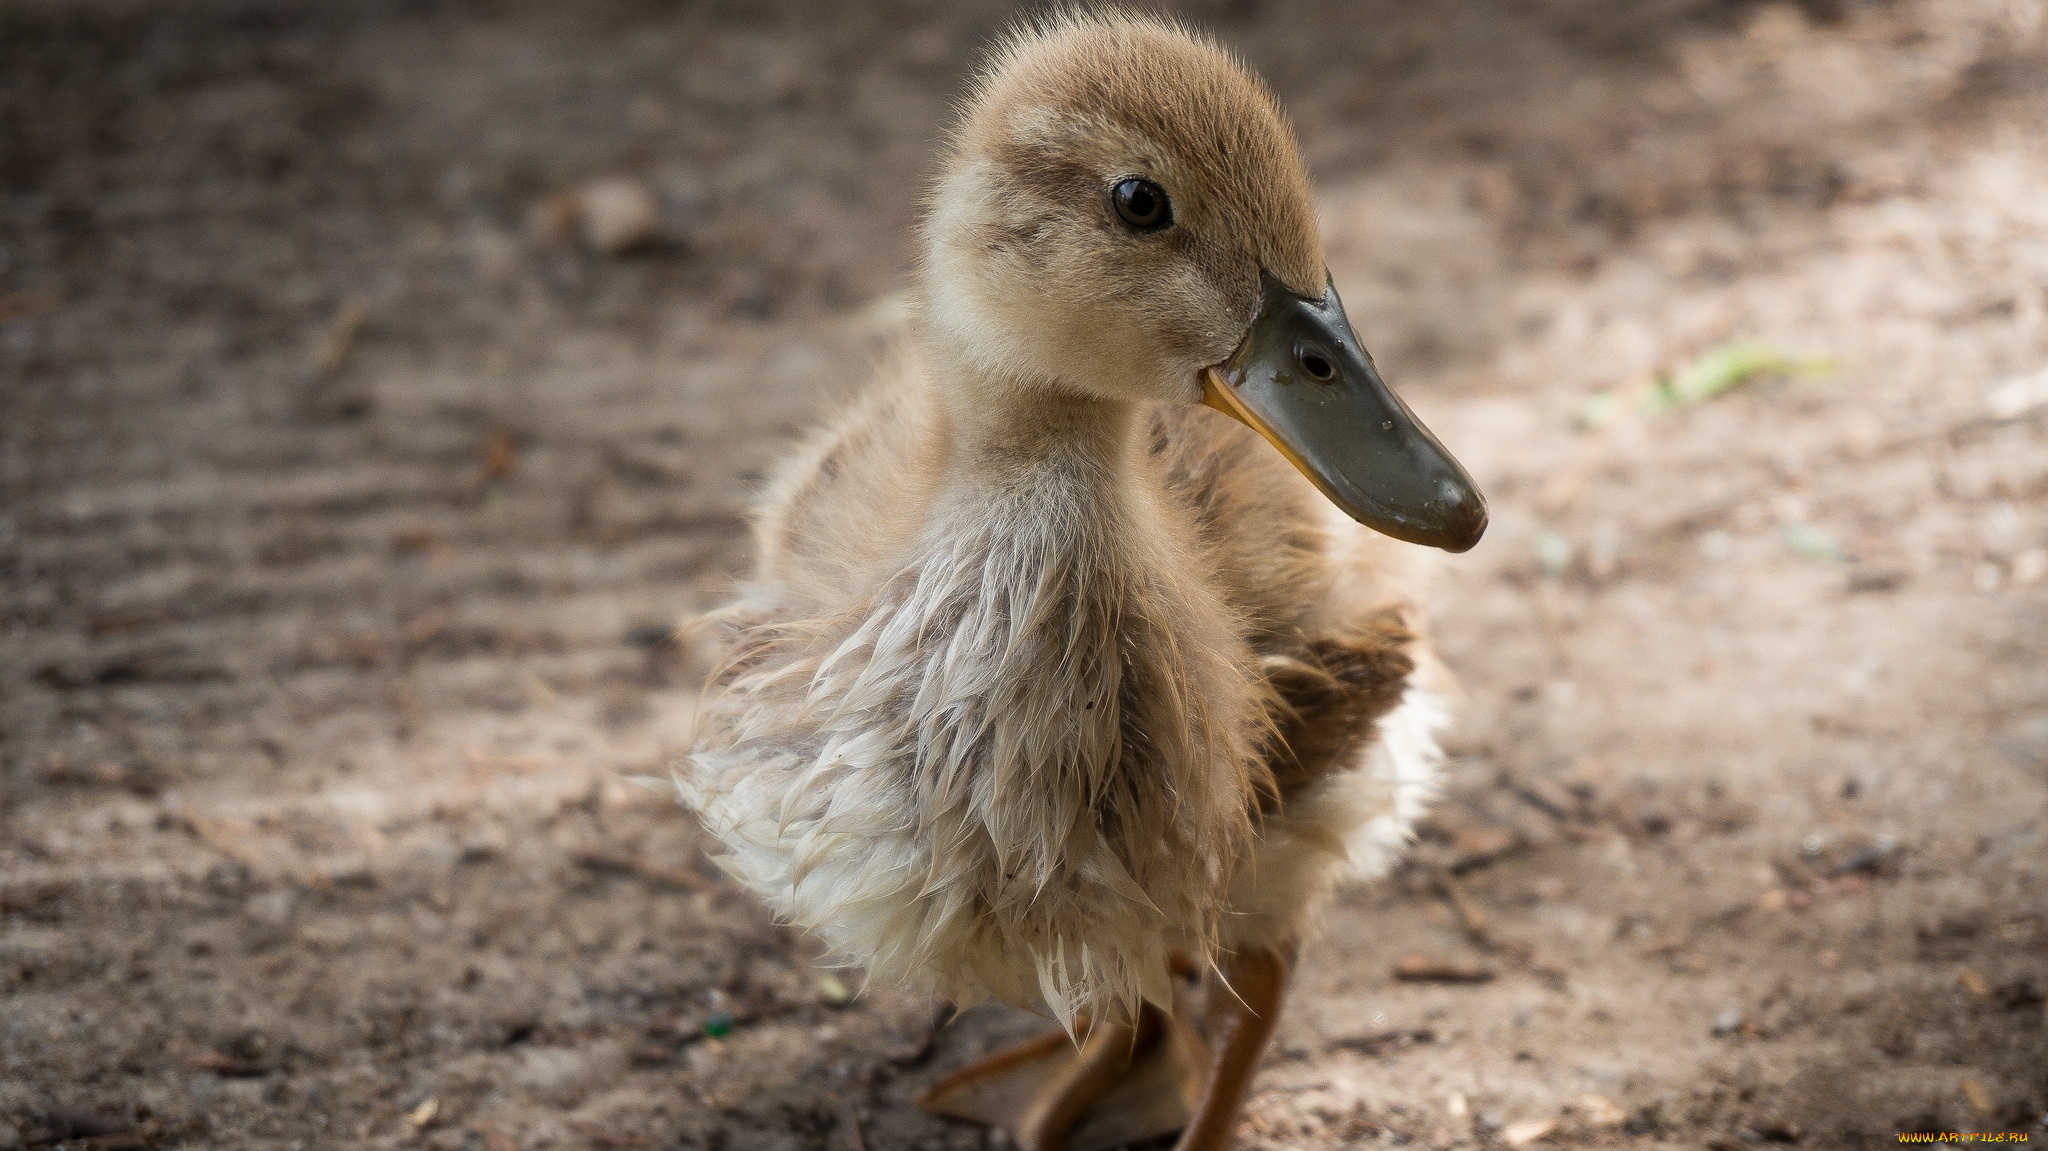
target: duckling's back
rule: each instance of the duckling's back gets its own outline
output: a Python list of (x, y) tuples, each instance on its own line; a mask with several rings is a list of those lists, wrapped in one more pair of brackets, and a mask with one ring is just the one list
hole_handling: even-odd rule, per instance
[(882, 367), (872, 385), (837, 418), (819, 429), (770, 479), (755, 515), (756, 573), (751, 590), (770, 593), (776, 602), (761, 609), (798, 618), (815, 614), (860, 593), (863, 582), (886, 578), (888, 560), (901, 552), (935, 486), (939, 463), (927, 438), (919, 433), (937, 420), (916, 363), (900, 348)]

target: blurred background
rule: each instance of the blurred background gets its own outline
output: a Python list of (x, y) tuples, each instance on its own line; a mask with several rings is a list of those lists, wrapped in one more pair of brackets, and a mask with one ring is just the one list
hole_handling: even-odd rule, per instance
[[(625, 783), (682, 750), (704, 666), (670, 631), (744, 569), (749, 494), (799, 430), (859, 383), (901, 323), (917, 200), (950, 105), (1007, 4), (17, 0), (0, 6), (0, 1148), (71, 1137), (70, 1147), (977, 1148), (1000, 1142), (907, 1105), (938, 1074), (1043, 1024), (985, 1008), (943, 1026), (933, 1005), (861, 986), (717, 876), (673, 802)], [(1435, 625), (1467, 692), (1444, 799), (1409, 865), (1385, 885), (1346, 895), (1307, 962), (1241, 1133), (1246, 1148), (1861, 1145), (1909, 1130), (2042, 1130), (2048, 1082), (2048, 11), (2040, 0), (1430, 0), (1347, 4), (1231, 0), (1173, 7), (1244, 53), (1289, 105), (1317, 180), (1334, 279), (1385, 373), (1489, 490), (1496, 524), (1480, 548), (1447, 564)]]

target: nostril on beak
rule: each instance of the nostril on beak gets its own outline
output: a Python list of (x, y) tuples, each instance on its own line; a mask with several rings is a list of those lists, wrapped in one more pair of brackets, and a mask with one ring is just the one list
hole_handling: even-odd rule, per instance
[(1336, 372), (1334, 364), (1327, 358), (1315, 351), (1303, 351), (1298, 354), (1298, 360), (1302, 368), (1311, 378), (1323, 383), (1329, 383), (1335, 378)]

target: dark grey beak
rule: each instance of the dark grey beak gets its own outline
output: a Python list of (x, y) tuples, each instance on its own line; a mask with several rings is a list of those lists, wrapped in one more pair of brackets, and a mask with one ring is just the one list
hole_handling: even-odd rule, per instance
[(1299, 296), (1263, 273), (1260, 308), (1243, 343), (1226, 361), (1206, 370), (1204, 402), (1247, 424), (1271, 442), (1338, 507), (1359, 522), (1396, 539), (1462, 553), (1476, 545), (1488, 521), (1485, 501), (1470, 476), (1386, 385), (1353, 331), (1332, 282), (1320, 300)]

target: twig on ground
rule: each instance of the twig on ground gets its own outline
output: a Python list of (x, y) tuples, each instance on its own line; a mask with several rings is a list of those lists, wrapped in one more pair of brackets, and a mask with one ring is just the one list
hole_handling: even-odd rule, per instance
[(627, 856), (598, 851), (578, 852), (574, 857), (576, 864), (592, 871), (633, 876), (659, 885), (694, 891), (705, 890), (706, 880), (687, 869), (663, 866), (652, 862), (641, 856)]
[(1328, 1044), (1330, 1048), (1352, 1051), (1371, 1056), (1377, 1056), (1394, 1049), (1412, 1045), (1433, 1043), (1437, 1037), (1434, 1030), (1426, 1028), (1396, 1029), (1359, 1036), (1344, 1037), (1333, 1040)]

